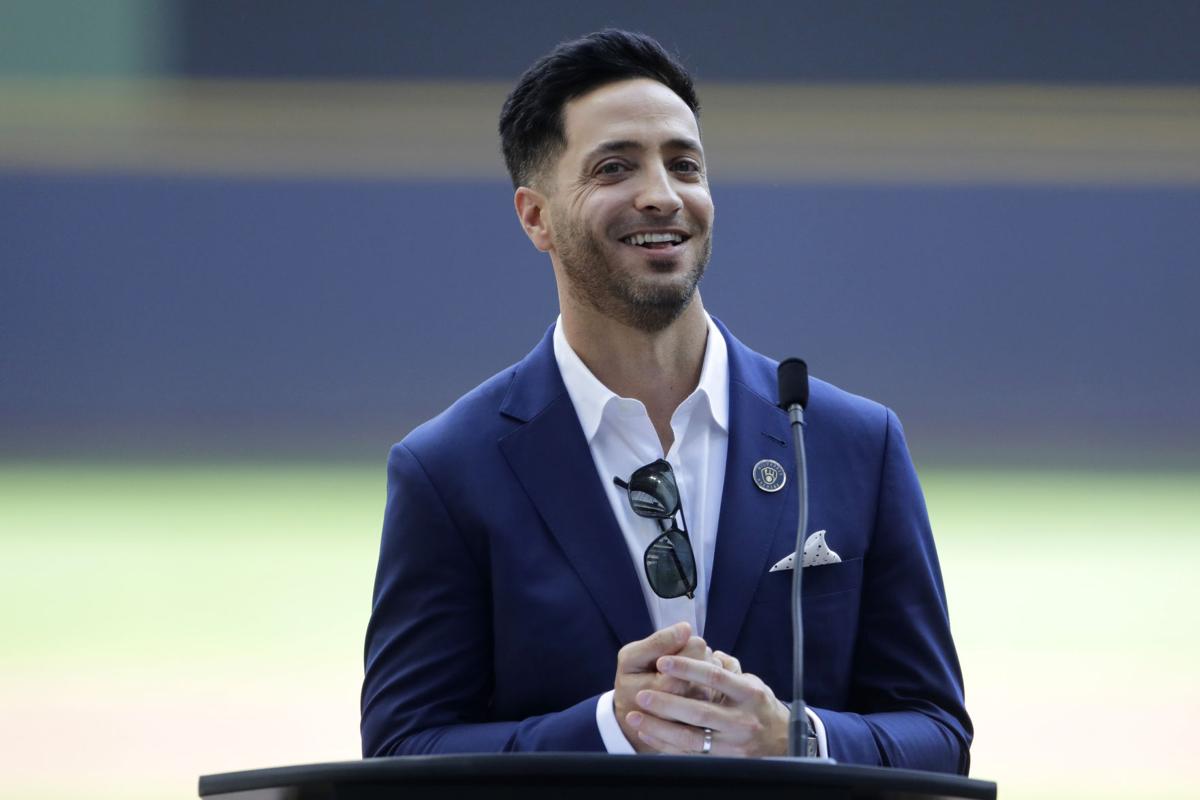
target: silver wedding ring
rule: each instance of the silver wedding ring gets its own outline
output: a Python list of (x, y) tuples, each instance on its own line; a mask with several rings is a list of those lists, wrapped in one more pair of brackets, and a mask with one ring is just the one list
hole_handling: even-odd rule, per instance
[(713, 731), (709, 728), (704, 728), (704, 739), (702, 748), (699, 752), (706, 755), (711, 753), (713, 738)]

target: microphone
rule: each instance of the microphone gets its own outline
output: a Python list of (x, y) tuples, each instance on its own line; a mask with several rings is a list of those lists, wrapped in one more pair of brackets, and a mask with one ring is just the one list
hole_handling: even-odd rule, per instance
[(798, 525), (793, 574), (792, 599), (792, 632), (794, 645), (793, 686), (793, 697), (790, 707), (789, 730), (789, 756), (803, 758), (809, 757), (810, 731), (803, 695), (803, 658), (802, 587), (803, 553), (807, 528), (807, 480), (803, 428), (805, 424), (804, 413), (809, 397), (808, 372), (806, 362), (797, 358), (788, 358), (779, 363), (778, 374), (779, 407), (788, 412), (796, 455), (798, 508)]
[(779, 363), (777, 374), (779, 387), (779, 407), (790, 412), (793, 405), (798, 406), (803, 410), (807, 405), (809, 397), (809, 387), (807, 366), (804, 360), (797, 358), (788, 358)]

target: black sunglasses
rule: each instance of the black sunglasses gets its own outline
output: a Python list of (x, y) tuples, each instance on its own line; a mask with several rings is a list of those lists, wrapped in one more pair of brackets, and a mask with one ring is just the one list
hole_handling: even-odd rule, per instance
[[(619, 487), (627, 490), (630, 506), (637, 515), (657, 520), (663, 532), (649, 545), (644, 555), (644, 565), (649, 585), (658, 596), (669, 599), (686, 595), (689, 599), (694, 598), (697, 577), (694, 553), (686, 529), (679, 492), (671, 466), (666, 460), (660, 459), (636, 470), (627, 482), (615, 476), (612, 481)], [(684, 528), (675, 525), (674, 516), (678, 511)]]

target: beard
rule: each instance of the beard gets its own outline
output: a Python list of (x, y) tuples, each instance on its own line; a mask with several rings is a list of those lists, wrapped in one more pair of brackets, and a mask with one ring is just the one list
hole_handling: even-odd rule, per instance
[(704, 231), (701, 250), (696, 261), (672, 281), (653, 281), (613, 265), (605, 254), (603, 242), (577, 219), (564, 220), (561, 234), (556, 236), (554, 243), (563, 271), (569, 280), (568, 291), (575, 300), (592, 308), (610, 318), (643, 332), (654, 333), (661, 331), (679, 318), (692, 302), (711, 255), (711, 232)]

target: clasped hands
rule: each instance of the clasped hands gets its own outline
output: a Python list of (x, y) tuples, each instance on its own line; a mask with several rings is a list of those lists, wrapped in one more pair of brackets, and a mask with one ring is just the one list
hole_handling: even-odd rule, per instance
[(710, 754), (725, 756), (785, 756), (788, 749), (788, 709), (758, 676), (742, 672), (738, 659), (719, 651), (712, 651), (700, 637), (692, 635), (689, 623), (678, 623), (621, 648), (618, 657), (613, 699), (615, 715), (623, 733), (638, 753), (687, 754), (705, 752), (706, 729), (711, 732)]

